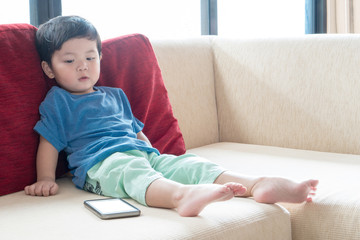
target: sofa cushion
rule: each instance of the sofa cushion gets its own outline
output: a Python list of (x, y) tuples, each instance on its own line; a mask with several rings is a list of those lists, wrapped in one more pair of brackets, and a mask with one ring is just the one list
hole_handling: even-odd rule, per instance
[[(38, 108), (46, 93), (54, 83), (45, 77), (40, 66), (40, 60), (35, 47), (34, 39), (36, 28), (27, 24), (0, 25), (0, 124), (1, 128), (0, 135), (1, 140), (0, 149), (0, 196), (6, 194), (21, 190), (27, 185), (33, 183), (36, 179), (35, 159), (38, 142), (38, 135), (33, 131), (33, 127), (39, 118)], [(128, 94), (134, 113), (145, 125), (144, 132), (160, 152), (164, 153), (181, 154), (185, 152), (184, 142), (177, 121), (173, 115), (172, 110), (157, 62), (151, 46), (147, 38), (141, 35), (131, 35), (110, 40), (103, 42), (103, 56), (100, 85), (120, 87)], [(63, 167), (59, 172), (59, 176), (66, 171), (64, 167), (64, 158), (60, 158), (59, 165)]]
[[(234, 240), (239, 239), (256, 240), (260, 239), (275, 240), (291, 240), (290, 216), (286, 210), (278, 205), (259, 204), (250, 199), (238, 198), (223, 202), (212, 203), (204, 209), (198, 217), (181, 217), (175, 210), (147, 207), (140, 205), (132, 200), (126, 199), (141, 210), (141, 216), (137, 217), (107, 220), (101, 220), (82, 205), (84, 200), (102, 198), (94, 194), (75, 188), (69, 179), (65, 178), (57, 181), (59, 185), (59, 191), (57, 195), (45, 198), (26, 196), (20, 192), (5, 196), (0, 198), (0, 239), (13, 240), (21, 239), (34, 240), (40, 240), (44, 239), (59, 240), (64, 239), (64, 230), (69, 239), (81, 239), (92, 240), (105, 239), (109, 240), (130, 239), (154, 239), (159, 240), (184, 239), (219, 239)], [(42, 228), (41, 233), (34, 231), (40, 224)]]

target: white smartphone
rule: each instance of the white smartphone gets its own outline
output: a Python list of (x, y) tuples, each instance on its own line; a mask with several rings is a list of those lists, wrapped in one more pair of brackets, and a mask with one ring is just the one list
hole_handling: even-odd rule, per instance
[(96, 215), (102, 219), (108, 219), (117, 218), (130, 217), (139, 216), (142, 212), (137, 208), (124, 200), (120, 198), (108, 198), (106, 199), (102, 199), (88, 200), (84, 201), (84, 203), (85, 207), (89, 209), (91, 211)]

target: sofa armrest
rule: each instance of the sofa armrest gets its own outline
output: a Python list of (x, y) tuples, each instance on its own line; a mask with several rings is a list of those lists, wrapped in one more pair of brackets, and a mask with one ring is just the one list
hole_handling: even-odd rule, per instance
[(211, 47), (209, 38), (203, 38), (176, 40), (160, 40), (152, 41), (153, 48), (157, 57), (162, 73), (165, 85), (166, 86), (175, 117), (178, 119), (180, 128), (184, 137), (185, 143), (187, 149), (218, 142), (219, 138), (218, 127), (216, 102), (214, 84), (213, 59)]

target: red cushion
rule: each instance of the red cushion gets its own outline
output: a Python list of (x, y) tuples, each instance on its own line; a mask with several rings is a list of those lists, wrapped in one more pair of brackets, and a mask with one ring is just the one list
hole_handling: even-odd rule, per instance
[(24, 24), (14, 24), (10, 25), (0, 25), (0, 124), (1, 128), (0, 133), (0, 195), (11, 193), (17, 191), (22, 190), (25, 185), (33, 182), (36, 178), (35, 160), (38, 138), (37, 134), (33, 130), (33, 126), (39, 119), (38, 108), (46, 93), (46, 86), (42, 71), (38, 54), (35, 47), (34, 38), (36, 29), (30, 25)]
[[(38, 142), (38, 135), (33, 131), (33, 127), (39, 118), (38, 109), (39, 105), (44, 98), (49, 87), (49, 80), (45, 78), (40, 66), (40, 61), (35, 48), (34, 39), (36, 28), (27, 24), (11, 24), (9, 25), (0, 25), (0, 135), (1, 142), (0, 147), (0, 196), (22, 190), (27, 185), (33, 183), (36, 179), (36, 172), (35, 161)], [(163, 153), (181, 154), (185, 152), (184, 142), (176, 120), (173, 116), (172, 111), (156, 59), (149, 41), (143, 35), (133, 35), (105, 41), (103, 45), (103, 55), (101, 79), (98, 83), (102, 85), (121, 87), (127, 93), (135, 115), (146, 124), (144, 132), (157, 148)]]
[(104, 41), (102, 47), (101, 75), (98, 84), (122, 88), (126, 94), (128, 98), (135, 116), (145, 124), (143, 131), (154, 147), (158, 149), (161, 153), (168, 153), (178, 155), (185, 153), (185, 147), (182, 135), (179, 128), (177, 120), (174, 117), (166, 89), (164, 85), (160, 69), (152, 47), (149, 41), (145, 36), (138, 34), (134, 34)]

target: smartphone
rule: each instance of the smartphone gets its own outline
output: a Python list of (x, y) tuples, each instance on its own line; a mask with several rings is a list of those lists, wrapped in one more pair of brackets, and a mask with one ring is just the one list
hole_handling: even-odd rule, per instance
[(89, 209), (91, 211), (96, 215), (102, 219), (108, 219), (117, 218), (130, 217), (139, 216), (142, 212), (137, 208), (124, 200), (120, 198), (105, 198), (107, 199), (102, 199), (88, 200), (84, 201), (84, 203), (85, 207)]

